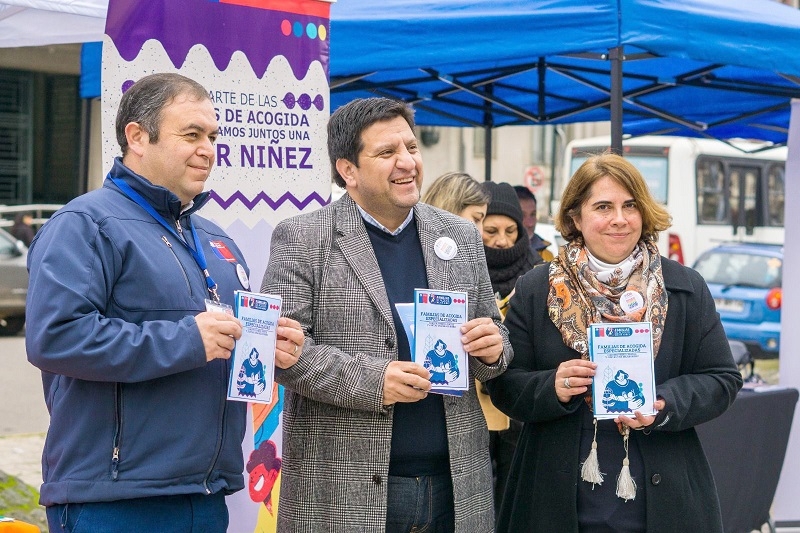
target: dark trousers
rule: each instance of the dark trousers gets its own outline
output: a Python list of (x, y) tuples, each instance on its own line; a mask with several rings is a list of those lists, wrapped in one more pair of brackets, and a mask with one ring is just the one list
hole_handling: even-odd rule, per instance
[(454, 533), (454, 503), (452, 481), (450, 473), (441, 475), (412, 477), (388, 476), (388, 500), (386, 533)]
[(164, 496), (104, 502), (56, 505), (48, 507), (46, 511), (50, 533), (136, 533), (147, 532), (170, 533), (225, 533), (228, 525), (228, 512), (223, 494), (207, 495), (190, 495)]
[(512, 420), (512, 426), (508, 430), (498, 431), (490, 431), (490, 444), (489, 448), (493, 471), (495, 517), (498, 517), (508, 478), (511, 468), (513, 458), (516, 448), (516, 444), (520, 431), (519, 427), (521, 423)]

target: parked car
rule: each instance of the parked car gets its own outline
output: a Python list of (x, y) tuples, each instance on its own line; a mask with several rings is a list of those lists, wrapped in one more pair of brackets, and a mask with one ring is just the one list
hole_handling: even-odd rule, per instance
[(724, 328), (729, 339), (743, 341), (754, 358), (769, 358), (778, 356), (780, 344), (780, 331), (782, 292), (783, 247), (779, 245), (748, 243), (719, 245), (701, 254), (693, 266), (705, 278), (713, 297)]
[(25, 308), (28, 283), (28, 273), (26, 268), (27, 250), (23, 244), (15, 239), (4, 230), (0, 229), (0, 336), (8, 336), (17, 334), (23, 327), (25, 323)]

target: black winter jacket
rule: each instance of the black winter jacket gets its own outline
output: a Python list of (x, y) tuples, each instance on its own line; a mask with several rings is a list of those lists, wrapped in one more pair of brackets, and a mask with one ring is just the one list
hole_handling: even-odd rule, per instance
[[(662, 257), (663, 274), (668, 295), (668, 308), (664, 334), (655, 364), (656, 395), (666, 400), (666, 408), (659, 413), (651, 430), (630, 432), (636, 440), (644, 462), (646, 503), (647, 532), (722, 532), (720, 509), (712, 474), (694, 427), (720, 415), (733, 403), (742, 382), (708, 288), (698, 272)], [(547, 313), (548, 268), (535, 268), (520, 279), (505, 321), (516, 356), (505, 373), (487, 383), (493, 403), (508, 415), (525, 423), (514, 459), (498, 522), (498, 532), (578, 532), (576, 495), (581, 458), (579, 454), (582, 396), (566, 404), (559, 403), (554, 389), (556, 368), (563, 361), (581, 357), (577, 352), (566, 346)]]

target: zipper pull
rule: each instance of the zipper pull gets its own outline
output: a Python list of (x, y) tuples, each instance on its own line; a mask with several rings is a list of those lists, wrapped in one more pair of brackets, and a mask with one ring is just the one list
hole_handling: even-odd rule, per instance
[(170, 248), (172, 248), (172, 246), (170, 242), (168, 241), (167, 237), (162, 235), (162, 241)]
[(118, 476), (119, 450), (120, 451), (118, 446), (114, 448), (112, 456), (112, 480), (117, 480)]
[(176, 220), (176, 225), (178, 234), (182, 236), (183, 231), (179, 220), (180, 219)]

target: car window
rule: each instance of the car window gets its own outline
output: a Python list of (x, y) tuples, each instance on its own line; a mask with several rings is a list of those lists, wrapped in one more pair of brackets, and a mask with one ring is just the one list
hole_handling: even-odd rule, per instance
[(782, 260), (776, 257), (730, 252), (716, 252), (712, 251), (700, 257), (694, 267), (708, 283), (715, 283), (727, 285), (737, 285), (761, 288), (767, 288), (780, 287), (782, 280)]
[(5, 257), (15, 255), (17, 250), (15, 241), (4, 233), (0, 232), (0, 256)]

